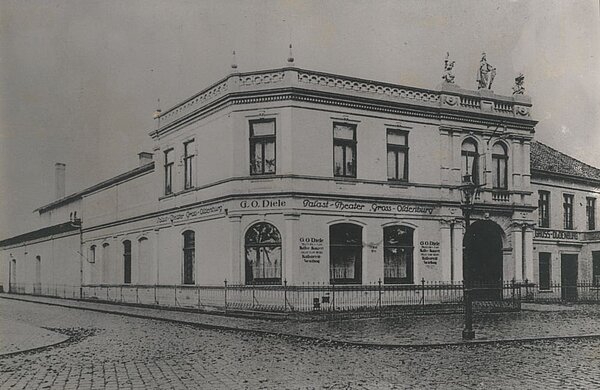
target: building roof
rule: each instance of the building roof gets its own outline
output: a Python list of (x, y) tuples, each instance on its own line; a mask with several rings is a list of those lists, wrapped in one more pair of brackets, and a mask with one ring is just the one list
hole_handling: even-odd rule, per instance
[(48, 204), (40, 207), (33, 212), (37, 212), (42, 213), (57, 207), (80, 199), (85, 195), (129, 179), (138, 175), (154, 169), (154, 161), (136, 168), (106, 180), (87, 188), (59, 199)]
[(592, 166), (576, 159), (538, 141), (532, 141), (531, 145), (530, 162), (531, 172), (544, 173), (555, 176), (562, 176), (570, 178), (575, 178), (594, 181), (600, 181), (600, 169)]
[(0, 247), (5, 247), (50, 236), (77, 230), (81, 227), (81, 220), (75, 218), (75, 220), (51, 226), (46, 227), (19, 235), (6, 239), (0, 241)]

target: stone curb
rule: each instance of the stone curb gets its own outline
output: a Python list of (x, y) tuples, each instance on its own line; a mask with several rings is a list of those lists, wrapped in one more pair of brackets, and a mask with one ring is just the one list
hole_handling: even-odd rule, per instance
[(17, 355), (31, 353), (40, 352), (50, 348), (60, 346), (65, 343), (72, 341), (73, 337), (71, 336), (66, 336), (67, 338), (63, 340), (45, 345), (12, 352), (0, 353), (0, 359), (8, 358)]
[[(425, 349), (458, 346), (466, 346), (504, 344), (523, 342), (532, 342), (554, 340), (566, 340), (600, 338), (600, 334), (592, 334), (561, 336), (550, 336), (515, 338), (476, 340), (452, 342), (412, 343), (400, 343), (396, 344), (352, 341), (294, 334), (290, 333), (230, 326), (209, 324), (198, 322), (174, 319), (142, 314), (127, 313), (122, 311), (87, 307), (80, 307), (73, 305), (51, 302), (45, 302), (28, 299), (0, 295), (0, 298), (4, 299), (62, 307), (97, 312), (106, 314), (119, 315), (136, 318), (149, 319), (182, 324), (198, 328), (212, 330), (220, 330), (250, 333), (260, 335), (272, 335), (280, 337), (297, 339), (326, 344), (344, 346), (352, 346), (365, 348), (386, 349), (395, 349), (399, 348), (414, 349)], [(69, 341), (68, 340), (57, 343), (58, 344)], [(20, 351), (14, 353), (28, 352), (26, 351)], [(40, 349), (51, 347), (47, 346)]]

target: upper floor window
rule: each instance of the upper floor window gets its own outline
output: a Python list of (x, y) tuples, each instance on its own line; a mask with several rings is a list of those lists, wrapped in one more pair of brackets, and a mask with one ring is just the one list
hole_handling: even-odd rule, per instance
[(500, 143), (495, 143), (492, 149), (492, 167), (493, 189), (507, 189), (507, 161), (508, 159), (506, 147)]
[(194, 149), (194, 140), (184, 142), (184, 189), (188, 189), (193, 187), (193, 171)]
[(474, 140), (470, 139), (466, 139), (462, 144), (461, 150), (462, 162), (462, 170), (463, 180), (467, 181), (471, 181), (475, 184), (479, 184), (478, 163), (478, 154), (477, 145)]
[(333, 127), (334, 167), (334, 176), (339, 177), (356, 177), (356, 125), (338, 123), (334, 123)]
[(276, 174), (275, 143), (276, 138), (275, 127), (275, 119), (268, 119), (266, 120), (260, 120), (250, 121), (250, 174), (254, 175), (265, 174)]
[(587, 226), (588, 230), (595, 230), (595, 203), (596, 199), (594, 198), (588, 197), (586, 200), (586, 208)]
[(564, 194), (563, 212), (564, 214), (564, 229), (568, 230), (572, 230), (573, 228), (573, 202), (574, 196), (570, 194)]
[(392, 129), (387, 129), (387, 165), (388, 179), (391, 180), (408, 181), (408, 135), (406, 132)]
[(165, 180), (164, 191), (165, 195), (171, 194), (173, 190), (172, 186), (173, 182), (173, 177), (174, 153), (173, 148), (164, 152), (164, 176)]
[(539, 218), (538, 223), (539, 227), (545, 228), (549, 228), (550, 224), (550, 193), (547, 191), (539, 191), (538, 206), (538, 214)]

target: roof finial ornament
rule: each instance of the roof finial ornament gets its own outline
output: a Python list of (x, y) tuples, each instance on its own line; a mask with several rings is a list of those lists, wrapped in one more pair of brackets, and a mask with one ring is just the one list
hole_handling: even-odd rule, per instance
[(292, 45), (290, 42), (289, 47), (289, 55), (287, 59), (288, 65), (290, 66), (294, 66), (294, 57), (292, 51)]
[(231, 68), (233, 72), (236, 72), (238, 67), (236, 59), (236, 54), (235, 50), (233, 50), (232, 55), (232, 59)]
[(512, 89), (513, 89), (513, 95), (523, 95), (525, 91), (524, 84), (524, 77), (523, 73), (519, 73), (519, 74), (515, 79), (515, 84)]
[(450, 61), (450, 59), (449, 52), (447, 52), (444, 64), (444, 74), (442, 77), (443, 80), (448, 83), (454, 83), (454, 81), (455, 77), (453, 68), (454, 68), (455, 61)]
[(160, 98), (158, 98), (157, 101), (157, 107), (153, 115), (154, 120), (155, 119), (159, 119), (161, 114), (160, 103)]
[(496, 68), (491, 65), (487, 63), (486, 54), (484, 51), (482, 55), (476, 81), (477, 81), (478, 85), (478, 89), (491, 89), (492, 84), (496, 74)]

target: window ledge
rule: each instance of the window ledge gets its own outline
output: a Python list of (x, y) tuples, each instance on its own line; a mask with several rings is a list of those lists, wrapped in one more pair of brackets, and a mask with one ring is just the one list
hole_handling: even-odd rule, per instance
[(552, 293), (553, 291), (554, 290), (548, 289), (540, 290), (542, 289), (538, 290), (538, 293)]
[(357, 179), (355, 178), (350, 178), (334, 177), (334, 180), (336, 184), (351, 185), (356, 185), (357, 183)]
[(174, 193), (169, 193), (171, 194), (161, 196), (160, 198), (159, 196), (159, 201), (162, 200), (174, 198), (177, 195)]

